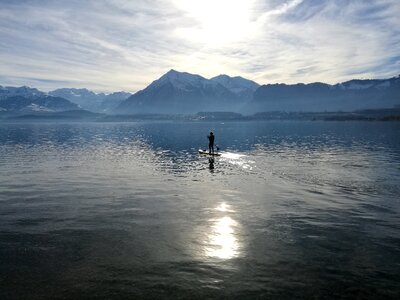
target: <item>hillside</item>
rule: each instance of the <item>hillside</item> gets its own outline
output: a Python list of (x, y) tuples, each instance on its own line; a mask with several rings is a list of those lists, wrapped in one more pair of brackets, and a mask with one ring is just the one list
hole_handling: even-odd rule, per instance
[(195, 113), (199, 111), (210, 110), (218, 111), (219, 110), (229, 110), (234, 111), (239, 110), (243, 102), (241, 98), (219, 83), (205, 78), (201, 76), (179, 71), (171, 70), (149, 85), (149, 86), (133, 95), (123, 102), (118, 108), (117, 112), (125, 114), (136, 113), (165, 113), (178, 114)]

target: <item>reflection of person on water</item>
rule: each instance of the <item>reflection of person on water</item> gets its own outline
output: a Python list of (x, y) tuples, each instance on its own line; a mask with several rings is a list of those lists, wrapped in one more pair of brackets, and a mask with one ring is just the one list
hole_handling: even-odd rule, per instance
[(209, 159), (209, 169), (212, 170), (214, 169), (214, 159), (215, 158), (211, 157)]
[(215, 137), (212, 131), (211, 131), (208, 137), (209, 143), (209, 153), (211, 153), (209, 154), (214, 153), (214, 141)]

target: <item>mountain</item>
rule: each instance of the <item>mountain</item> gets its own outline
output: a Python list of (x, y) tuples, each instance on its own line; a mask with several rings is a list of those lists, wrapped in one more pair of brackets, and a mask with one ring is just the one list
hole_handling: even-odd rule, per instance
[(0, 111), (10, 113), (15, 113), (38, 112), (58, 112), (71, 110), (75, 110), (79, 109), (77, 105), (65, 99), (57, 97), (44, 95), (35, 97), (14, 96), (10, 97), (0, 100)]
[(79, 105), (81, 108), (89, 110), (95, 112), (104, 112), (113, 109), (119, 105), (122, 101), (128, 98), (132, 94), (124, 92), (119, 92), (113, 93), (108, 95), (103, 93), (95, 93), (85, 88), (80, 89), (72, 88), (61, 88), (49, 92), (49, 95), (53, 96), (60, 97), (67, 99), (72, 102)]
[(209, 80), (199, 75), (171, 70), (157, 80), (154, 81), (143, 90), (136, 93), (120, 104), (117, 109), (118, 113), (126, 114), (153, 113), (176, 114), (195, 113), (201, 111), (217, 111), (226, 110), (233, 111), (238, 110), (243, 103), (242, 99), (225, 87), (216, 81)]
[(6, 87), (0, 86), (0, 100), (5, 99), (11, 97), (20, 96), (28, 98), (33, 98), (42, 96), (46, 95), (46, 93), (42, 92), (35, 88), (31, 88), (26, 86), (18, 87)]
[[(67, 110), (86, 109), (95, 112), (107, 112), (116, 108), (120, 103), (133, 94), (122, 92), (117, 92), (109, 94), (99, 93), (95, 93), (87, 89), (62, 88), (46, 93), (35, 88), (31, 88), (26, 86), (18, 87), (6, 87), (0, 86), (0, 100), (2, 103), (0, 106), (0, 111), (16, 111), (22, 109), (29, 111), (57, 111), (63, 107)], [(69, 104), (62, 101), (67, 100)]]
[(371, 88), (381, 89), (385, 89), (391, 86), (392, 82), (397, 78), (392, 78), (390, 79), (379, 80), (377, 79), (369, 79), (365, 80), (355, 79), (345, 82), (341, 83), (335, 85), (336, 88), (339, 88), (345, 90), (363, 90)]
[(125, 92), (115, 92), (105, 96), (100, 106), (101, 110), (101, 112), (108, 112), (112, 111), (118, 107), (121, 103), (132, 95), (131, 93)]
[(134, 95), (124, 92), (118, 92), (110, 94), (96, 93), (86, 89), (62, 88), (46, 93), (35, 88), (25, 87), (8, 87), (0, 86), (0, 111), (3, 115), (25, 112), (52, 112), (85, 109), (94, 112), (111, 112), (121, 114), (194, 114), (200, 112), (229, 112), (250, 114), (260, 112), (335, 112), (340, 111), (349, 112), (358, 110), (400, 107), (400, 76), (387, 79), (372, 79), (364, 80), (356, 79), (332, 85), (318, 82), (307, 84), (269, 84), (260, 86), (256, 83), (241, 77), (230, 77), (226, 75), (221, 75), (208, 79), (198, 75), (171, 70)]
[(9, 113), (13, 114), (17, 113), (34, 112), (55, 112), (80, 109), (77, 105), (63, 98), (50, 96), (43, 92), (37, 89), (24, 86), (20, 87), (6, 87), (0, 86), (0, 111), (3, 113)]
[(231, 77), (227, 75), (220, 75), (209, 79), (212, 81), (216, 82), (220, 84), (235, 94), (240, 98), (249, 100), (252, 99), (253, 95), (255, 91), (260, 85), (257, 83), (239, 76), (233, 77)]
[(260, 86), (254, 93), (253, 100), (249, 102), (244, 111), (250, 113), (265, 111), (307, 111), (311, 112), (322, 111), (351, 111), (363, 109), (372, 109), (391, 108), (400, 104), (400, 76), (395, 78), (376, 80), (352, 80), (334, 85), (330, 85), (322, 83), (300, 84), (289, 85), (283, 84), (270, 84)]
[(77, 104), (84, 108), (88, 105), (92, 105), (94, 103), (100, 103), (103, 99), (105, 95), (106, 94), (97, 94), (85, 88), (78, 89), (76, 88), (61, 88), (49, 92), (49, 95), (53, 96), (58, 97), (64, 98), (71, 101), (72, 102)]

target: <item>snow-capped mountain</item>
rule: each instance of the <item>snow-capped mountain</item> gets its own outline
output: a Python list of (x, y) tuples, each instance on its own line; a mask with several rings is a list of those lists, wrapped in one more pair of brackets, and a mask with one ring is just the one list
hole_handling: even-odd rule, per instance
[(166, 85), (164, 84), (170, 84), (176, 89), (187, 92), (198, 92), (202, 93), (206, 95), (212, 92), (212, 95), (225, 96), (227, 92), (225, 88), (219, 84), (196, 74), (192, 74), (185, 72), (179, 72), (172, 69), (155, 81), (148, 87), (148, 91), (157, 89)]
[(85, 88), (78, 89), (76, 88), (61, 88), (49, 92), (49, 95), (66, 99), (78, 105), (82, 108), (94, 111), (96, 111), (101, 104), (104, 99), (105, 95), (101, 93), (102, 94), (97, 94)]
[(80, 89), (72, 88), (61, 88), (53, 91), (49, 92), (49, 95), (60, 97), (67, 99), (74, 103), (78, 104), (81, 108), (89, 110), (95, 112), (105, 112), (109, 110), (113, 109), (119, 105), (122, 101), (127, 99), (131, 94), (124, 92), (116, 92), (108, 95), (103, 93), (96, 93), (85, 88)]
[(35, 88), (31, 88), (26, 86), (18, 87), (6, 87), (0, 86), (0, 112), (5, 113), (37, 112), (55, 112), (80, 109), (77, 105), (63, 98), (50, 96), (43, 92)]
[(11, 97), (19, 96), (23, 97), (30, 98), (38, 97), (46, 95), (46, 93), (42, 92), (35, 88), (31, 88), (26, 86), (18, 87), (12, 87), (8, 86), (6, 87), (0, 86), (0, 100), (5, 99)]
[(356, 79), (332, 85), (322, 83), (298, 84), (270, 84), (259, 86), (255, 82), (239, 77), (230, 77), (226, 75), (220, 75), (211, 79), (207, 79), (199, 75), (171, 70), (134, 95), (124, 92), (118, 92), (110, 94), (95, 93), (87, 89), (73, 89), (65, 88), (46, 93), (35, 88), (25, 87), (8, 87), (0, 86), (0, 114), (27, 112), (54, 112), (80, 109), (84, 108), (94, 112), (110, 112), (122, 114), (158, 113), (171, 114), (188, 114), (200, 112), (223, 111), (250, 113), (273, 111), (321, 112), (326, 111), (350, 111), (366, 109), (379, 109), (400, 107), (400, 76), (387, 79), (380, 79), (362, 80)]
[(305, 112), (322, 111), (350, 111), (364, 109), (374, 109), (391, 108), (400, 105), (400, 76), (394, 78), (378, 80), (353, 80), (333, 85), (318, 83), (289, 85), (283, 84), (270, 84), (261, 86), (255, 91), (253, 99), (246, 107), (246, 112), (273, 111), (301, 111)]
[(65, 99), (46, 95), (34, 97), (13, 96), (0, 100), (0, 110), (3, 112), (15, 113), (28, 112), (59, 112), (63, 111), (76, 110), (80, 108), (77, 105)]
[(100, 108), (99, 112), (106, 112), (104, 113), (110, 112), (116, 109), (121, 103), (132, 95), (131, 93), (125, 92), (114, 92), (105, 96), (100, 106)]
[(219, 83), (205, 78), (199, 75), (192, 74), (185, 72), (180, 72), (171, 70), (158, 79), (152, 82), (149, 86), (133, 95), (126, 100), (122, 102), (118, 109), (118, 113), (195, 113), (201, 111), (211, 111), (226, 110), (233, 111), (238, 110), (243, 101), (234, 93)]
[(62, 88), (46, 93), (35, 88), (31, 88), (26, 86), (18, 87), (6, 87), (0, 86), (0, 111), (5, 112), (16, 112), (20, 110), (27, 111), (35, 111), (39, 112), (50, 111), (58, 111), (84, 109), (95, 112), (106, 112), (116, 108), (121, 102), (133, 94), (123, 92), (117, 92), (109, 94), (99, 93), (95, 93), (87, 89)]
[(257, 83), (239, 76), (231, 77), (225, 74), (214, 77), (210, 79), (213, 81), (219, 83), (238, 96), (245, 99), (251, 99), (255, 91), (260, 85)]
[(83, 98), (97, 100), (100, 96), (101, 98), (105, 96), (103, 93), (99, 94), (97, 94), (85, 88), (78, 89), (76, 88), (61, 88), (49, 92), (49, 95), (54, 96), (62, 97), (69, 100), (74, 99), (78, 100)]

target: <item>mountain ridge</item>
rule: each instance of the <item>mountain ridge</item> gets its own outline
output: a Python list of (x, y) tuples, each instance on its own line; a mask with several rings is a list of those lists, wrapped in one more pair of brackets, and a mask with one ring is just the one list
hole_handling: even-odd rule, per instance
[(23, 96), (14, 96), (3, 99), (0, 102), (0, 111), (5, 112), (17, 113), (24, 112), (58, 112), (72, 110), (76, 110), (80, 108), (77, 105), (64, 98), (49, 96), (50, 95), (45, 95), (32, 98), (28, 98)]
[(260, 86), (255, 92), (253, 96), (253, 101), (246, 107), (245, 111), (250, 113), (260, 111), (341, 111), (350, 111), (362, 109), (372, 109), (391, 108), (400, 104), (400, 76), (386, 79), (369, 79), (365, 80), (355, 79), (333, 85), (318, 82), (306, 84), (294, 84), (290, 85), (282, 84), (269, 84)]
[(101, 93), (96, 93), (85, 88), (75, 89), (77, 88), (61, 88), (48, 92), (49, 96), (50, 95), (64, 98), (74, 103), (78, 104), (81, 108), (89, 110), (95, 112), (106, 112), (111, 110), (118, 106), (121, 102), (129, 97), (132, 93), (122, 92), (114, 92), (109, 94)]
[[(249, 114), (266, 111), (352, 111), (362, 109), (376, 109), (400, 107), (400, 76), (384, 79), (354, 79), (334, 84), (329, 84), (320, 82), (289, 84), (282, 83), (262, 85), (237, 75), (233, 77), (223, 74), (208, 79), (200, 75), (186, 72), (181, 72), (171, 69), (143, 89), (133, 94), (125, 92), (115, 92), (110, 94), (96, 93), (85, 88), (60, 88), (47, 93), (27, 86), (17, 87), (6, 87), (0, 86), (0, 108), (3, 111), (7, 110), (5, 100), (14, 97), (23, 97), (33, 100), (47, 96), (65, 99), (78, 105), (78, 109), (87, 109), (94, 112), (100, 112), (124, 114), (162, 113), (173, 114), (189, 114), (204, 111), (229, 111)], [(32, 105), (29, 109), (41, 111), (52, 110), (33, 101), (27, 106)]]
[(219, 83), (210, 80), (196, 74), (192, 74), (185, 72), (179, 72), (172, 69), (166, 73), (142, 90), (139, 91), (121, 103), (117, 110), (120, 113), (195, 113), (205, 108), (212, 107), (216, 110), (223, 109), (229, 106), (234, 110), (240, 105), (239, 97)]
[(244, 78), (240, 76), (237, 76), (231, 77), (225, 74), (221, 74), (210, 79), (211, 80), (219, 83), (240, 97), (242, 97), (246, 99), (251, 99), (253, 94), (255, 91), (260, 85), (257, 83), (253, 81)]
[(387, 79), (354, 79), (333, 85), (321, 82), (289, 84), (267, 84), (262, 85), (238, 76), (232, 77), (224, 74), (208, 79), (196, 74), (181, 72), (172, 69), (143, 89), (122, 102), (118, 108), (119, 112), (128, 113), (195, 113), (201, 111), (228, 111), (245, 113), (249, 114), (264, 111), (350, 111), (360, 109), (371, 109), (390, 108), (400, 104), (400, 76)]

